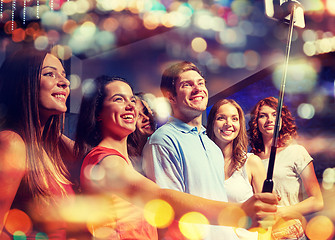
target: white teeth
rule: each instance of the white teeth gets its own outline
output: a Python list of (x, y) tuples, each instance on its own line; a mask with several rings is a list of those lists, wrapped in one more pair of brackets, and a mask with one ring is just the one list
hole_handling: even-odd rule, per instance
[(132, 115), (125, 115), (121, 118), (126, 119), (133, 119), (135, 117)]
[(57, 98), (61, 98), (65, 99), (65, 96), (61, 94), (56, 94), (58, 95), (53, 95)]

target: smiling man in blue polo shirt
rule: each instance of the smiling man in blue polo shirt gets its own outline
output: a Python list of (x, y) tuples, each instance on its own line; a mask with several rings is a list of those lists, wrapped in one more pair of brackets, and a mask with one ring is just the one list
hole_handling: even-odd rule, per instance
[[(206, 87), (206, 83), (200, 71), (193, 63), (184, 61), (173, 65), (164, 71), (161, 83), (161, 90), (170, 103), (172, 110), (172, 116), (168, 122), (157, 130), (149, 139), (143, 151), (143, 168), (146, 176), (154, 181), (162, 187), (176, 190), (195, 195), (209, 199), (227, 202), (227, 197), (224, 186), (224, 161), (222, 153), (216, 144), (207, 137), (206, 130), (202, 125), (202, 114), (206, 109), (208, 101), (208, 91)], [(228, 240), (233, 239), (239, 239), (233, 229), (226, 227), (210, 226), (209, 231), (205, 238), (213, 240), (222, 239)], [(257, 236), (250, 234), (247, 239), (257, 239)]]

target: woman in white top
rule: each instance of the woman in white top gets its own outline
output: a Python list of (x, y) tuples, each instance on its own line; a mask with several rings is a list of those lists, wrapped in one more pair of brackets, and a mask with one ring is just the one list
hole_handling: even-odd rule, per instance
[[(284, 219), (291, 219), (298, 218), (301, 220), (304, 215), (318, 211), (323, 208), (323, 200), (320, 188), (314, 171), (313, 160), (304, 147), (296, 143), (294, 139), (297, 135), (297, 128), (293, 117), (285, 104), (282, 109), (282, 113), (280, 123), (280, 129), (278, 137), (277, 151), (273, 177), (274, 185), (274, 190), (280, 198), (279, 204), (281, 207), (277, 211), (278, 215)], [(269, 160), (276, 117), (278, 100), (272, 96), (259, 101), (252, 110), (248, 133), (251, 141), (252, 152), (261, 158), (264, 165), (267, 168)], [(304, 199), (299, 198), (302, 186), (304, 187), (308, 197)]]
[(229, 202), (244, 202), (254, 193), (261, 192), (263, 183), (266, 175), (264, 168), (259, 157), (253, 154), (247, 154), (248, 141), (243, 110), (233, 99), (223, 99), (214, 104), (209, 114), (207, 126), (207, 134), (220, 148), (224, 156), (225, 166), (225, 185)]

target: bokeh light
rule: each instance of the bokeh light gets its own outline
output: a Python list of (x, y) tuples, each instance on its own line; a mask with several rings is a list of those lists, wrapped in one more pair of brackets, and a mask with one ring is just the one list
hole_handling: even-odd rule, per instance
[(169, 103), (166, 98), (162, 97), (157, 97), (159, 98), (155, 98), (155, 100), (151, 103), (153, 103), (152, 106), (155, 113), (156, 113), (158, 122), (165, 122), (167, 119), (171, 114), (171, 107)]
[(251, 3), (250, 1), (244, 0), (236, 0), (232, 2), (231, 8), (234, 13), (239, 16), (244, 17), (248, 16), (251, 12), (253, 8), (252, 9)]
[(106, 175), (106, 173), (105, 168), (101, 165), (96, 165), (98, 166), (92, 165), (87, 165), (84, 170), (84, 174), (85, 178), (89, 180), (90, 181), (100, 181), (104, 179)]
[(327, 190), (329, 190), (333, 188), (335, 181), (335, 168), (328, 168), (324, 170), (322, 180), (322, 187)]
[(192, 7), (189, 3), (183, 3), (180, 5), (179, 6), (177, 11), (188, 18), (192, 17), (192, 16), (194, 12), (194, 11)]
[(165, 13), (162, 17), (161, 22), (164, 27), (170, 28), (174, 27), (173, 21), (174, 22), (173, 18), (173, 14), (171, 13)]
[(13, 235), (13, 240), (26, 240), (27, 238), (25, 233), (21, 231), (16, 231)]
[(90, 21), (85, 21), (80, 27), (76, 28), (69, 41), (69, 45), (74, 53), (82, 53), (95, 46), (93, 43), (94, 43), (95, 35), (96, 34), (98, 30), (95, 24), (94, 23)]
[(333, 0), (326, 0), (326, 6), (327, 10), (330, 14), (335, 15), (335, 1)]
[[(316, 84), (317, 78), (317, 74), (313, 66), (307, 62), (303, 61), (301, 62), (289, 63), (287, 70), (286, 86), (285, 91), (289, 93), (306, 93), (311, 92)], [(273, 79), (273, 82), (277, 89), (280, 89), (283, 73), (283, 65), (279, 65), (274, 71), (272, 75)]]
[(231, 48), (236, 47), (243, 47), (245, 46), (247, 41), (245, 33), (240, 29), (238, 28), (228, 28), (219, 33), (219, 38), (222, 44), (228, 45), (226, 46)]
[(205, 238), (205, 237), (208, 233), (208, 226), (209, 222), (207, 218), (203, 215), (201, 213), (195, 212), (189, 212), (182, 216), (179, 222), (179, 227), (180, 231), (183, 235), (189, 239), (195, 240), (199, 240)]
[(95, 41), (99, 46), (101, 50), (108, 50), (114, 47), (116, 40), (115, 35), (113, 33), (106, 31), (101, 31), (96, 34)]
[(144, 212), (144, 216), (147, 222), (153, 226), (154, 226), (158, 228), (165, 228), (169, 226), (170, 225), (174, 218), (174, 211), (170, 204), (163, 200), (157, 199), (155, 199), (150, 201), (145, 205)]
[(193, 39), (191, 43), (192, 49), (196, 52), (200, 53), (205, 51), (207, 48), (207, 44), (206, 40), (200, 37), (197, 37)]
[(304, 103), (303, 103), (298, 106), (297, 112), (299, 116), (300, 117), (304, 119), (310, 119), (314, 117), (315, 111), (314, 107), (312, 104)]
[(244, 20), (239, 22), (239, 27), (243, 30), (245, 34), (252, 35), (254, 30), (254, 28), (253, 24), (249, 21)]
[[(132, 16), (127, 16), (123, 17), (121, 22), (120, 23), (121, 27), (127, 31), (135, 31), (139, 29), (140, 25), (140, 23), (138, 19)], [(156, 14), (159, 20), (162, 17), (158, 14)]]
[(68, 34), (72, 34), (75, 30), (77, 28), (77, 24), (76, 21), (75, 21), (71, 19), (70, 19), (66, 21), (65, 22), (63, 25), (63, 31)]
[(49, 43), (48, 38), (45, 36), (40, 36), (36, 38), (34, 42), (34, 44), (35, 48), (39, 50), (43, 50), (47, 48)]
[(207, 67), (213, 58), (212, 54), (210, 52), (206, 51), (202, 52), (197, 55), (198, 62), (202, 65), (207, 65)]
[(13, 42), (20, 42), (24, 40), (26, 35), (25, 32), (26, 31), (21, 28), (19, 28), (15, 29), (12, 33), (12, 38)]
[(96, 86), (94, 82), (94, 79), (88, 78), (90, 79), (85, 79), (82, 83), (81, 90), (82, 88), (82, 93), (84, 96), (88, 96), (93, 93), (94, 93), (95, 89), (96, 91)]
[(88, 1), (86, 0), (77, 0), (77, 3), (76, 1), (78, 8), (77, 6), (77, 11), (79, 14), (83, 14), (87, 12), (88, 12), (89, 8), (90, 10), (90, 5)]
[(307, 29), (303, 31), (302, 35), (302, 39), (306, 42), (310, 41), (314, 41), (317, 40), (317, 35), (315, 31), (310, 29)]
[(227, 65), (232, 68), (234, 69), (243, 68), (246, 66), (244, 55), (244, 54), (240, 52), (235, 52), (237, 53), (229, 53), (227, 56)]
[(220, 68), (221, 64), (220, 60), (216, 58), (212, 58), (208, 60), (206, 64), (207, 68), (212, 72), (218, 72)]
[(320, 39), (315, 42), (317, 50), (320, 53), (325, 53), (331, 51), (331, 44), (330, 39), (326, 38), (321, 38), (323, 39)]
[(171, 12), (169, 15), (169, 19), (172, 25), (172, 26), (179, 27), (185, 26), (185, 28), (187, 24), (189, 19), (188, 17), (179, 12)]
[(244, 57), (246, 68), (249, 70), (253, 70), (257, 68), (260, 64), (261, 58), (259, 54), (255, 51), (251, 50), (248, 50), (244, 52)]
[(78, 5), (77, 2), (73, 1), (68, 1), (64, 3), (61, 8), (63, 13), (69, 16), (76, 14), (77, 12)]
[(331, 239), (334, 235), (334, 226), (331, 220), (326, 216), (315, 216), (307, 223), (306, 230), (305, 230), (307, 237), (311, 240), (326, 240)]
[(156, 29), (159, 26), (160, 22), (160, 18), (157, 14), (151, 13), (145, 13), (144, 17), (143, 18), (143, 24), (147, 29), (152, 30)]
[(46, 233), (40, 232), (36, 234), (35, 239), (36, 240), (48, 240), (49, 239)]
[(97, 8), (101, 10), (102, 11), (113, 11), (111, 10), (120, 11), (125, 7), (125, 1), (111, 0), (97, 0)]
[(69, 80), (71, 84), (70, 85), (70, 89), (73, 90), (78, 89), (81, 85), (81, 79), (79, 75), (75, 74), (71, 74), (69, 77)]
[(103, 22), (102, 27), (103, 30), (113, 32), (119, 27), (119, 22), (114, 18), (112, 17), (108, 17), (110, 18), (106, 18)]
[(327, 32), (322, 34), (322, 38), (314, 40), (315, 41), (308, 41), (304, 43), (303, 48), (304, 53), (308, 56), (318, 55), (319, 54), (323, 54), (335, 51), (335, 38), (332, 33)]
[(7, 220), (5, 226), (6, 230), (13, 235), (14, 235), (15, 232), (20, 231), (25, 234), (29, 234), (31, 232), (32, 228), (32, 222), (28, 215), (22, 211), (17, 209), (12, 209), (8, 211)]
[(194, 18), (194, 22), (195, 26), (199, 27), (199, 28), (207, 30), (212, 28), (213, 24), (214, 26), (213, 18), (212, 14), (207, 10), (203, 9), (205, 10), (200, 10), (196, 12), (195, 11)]
[(226, 24), (224, 20), (225, 19), (219, 18), (221, 17), (214, 16), (212, 22), (213, 23), (211, 27), (211, 29), (218, 32), (221, 31), (226, 28)]
[(7, 21), (4, 26), (4, 32), (7, 34), (11, 34), (13, 30), (17, 28), (17, 24), (14, 20), (14, 22), (10, 21)]
[(58, 57), (59, 59), (66, 60), (70, 59), (71, 55), (72, 57), (72, 52), (70, 47), (66, 46), (59, 45), (55, 45), (51, 50), (51, 53)]
[(55, 30), (50, 30), (47, 32), (47, 36), (50, 43), (55, 44), (57, 42), (59, 42), (60, 36), (59, 32)]
[(67, 15), (64, 14), (60, 11), (48, 11), (43, 14), (41, 19), (42, 23), (45, 27), (47, 27), (55, 29), (60, 29), (66, 21), (67, 19)]
[(74, 223), (83, 223), (88, 222), (95, 225), (99, 224), (103, 222), (108, 218), (108, 214), (111, 207), (111, 203), (109, 198), (102, 195), (83, 195), (70, 198), (61, 202), (58, 211), (62, 219), (63, 219), (67, 222)]
[(309, 41), (305, 43), (304, 42), (303, 49), (304, 53), (308, 56), (312, 56), (316, 54), (316, 47), (314, 43), (314, 42)]

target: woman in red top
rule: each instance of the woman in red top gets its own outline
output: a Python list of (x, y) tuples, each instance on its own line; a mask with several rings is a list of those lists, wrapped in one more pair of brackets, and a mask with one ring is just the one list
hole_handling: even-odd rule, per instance
[(17, 234), (25, 235), (27, 239), (36, 239), (45, 235), (49, 239), (66, 239), (64, 222), (58, 216), (57, 205), (73, 193), (68, 177), (68, 173), (60, 154), (60, 146), (65, 146), (62, 137), (61, 131), (64, 115), (67, 109), (66, 102), (69, 92), (69, 82), (66, 78), (65, 72), (60, 60), (50, 53), (25, 48), (7, 58), (0, 69), (0, 125), (1, 129), (0, 136), (0, 239), (7, 239)]
[[(93, 204), (108, 202), (107, 206), (98, 205), (103, 209), (99, 219), (92, 219), (89, 225), (94, 236), (105, 239), (157, 239), (156, 229), (145, 221), (142, 210), (146, 203), (155, 199), (161, 199), (169, 203), (174, 209), (174, 218), (178, 220), (184, 214), (190, 212), (199, 212), (205, 215), (211, 224), (218, 224), (218, 217), (221, 211), (229, 207), (241, 207), (250, 217), (261, 216), (261, 212), (275, 212), (276, 197), (269, 193), (254, 196), (242, 204), (213, 201), (169, 189), (162, 189), (153, 182), (143, 176), (132, 167), (127, 151), (127, 138), (135, 129), (138, 112), (135, 107), (136, 99), (130, 86), (121, 78), (112, 78), (105, 75), (96, 79), (83, 97), (77, 127), (75, 149), (78, 157), (85, 157), (81, 170), (81, 185), (84, 192), (105, 197)], [(228, 218), (220, 224), (231, 225)]]

